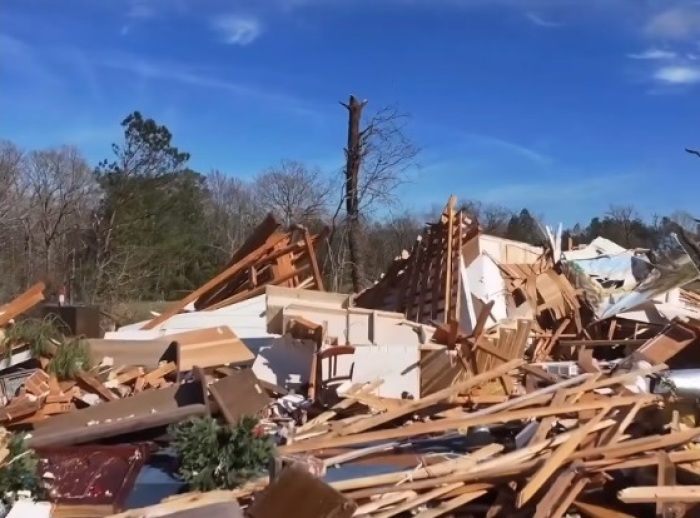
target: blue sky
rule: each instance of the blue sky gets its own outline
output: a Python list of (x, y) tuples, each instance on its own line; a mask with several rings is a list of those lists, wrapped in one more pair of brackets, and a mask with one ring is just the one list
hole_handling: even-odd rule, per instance
[(683, 152), (684, 147), (700, 146), (700, 4), (692, 0), (62, 0), (3, 0), (0, 9), (0, 138), (8, 138), (29, 149), (73, 142), (95, 161), (108, 156), (110, 143), (120, 137), (119, 121), (135, 108), (171, 128), (177, 145), (192, 153), (192, 168), (205, 172), (214, 168), (246, 178), (284, 158), (306, 161), (332, 173), (342, 164), (347, 112), (337, 103), (352, 93), (369, 100), (368, 110), (395, 103), (413, 116), (406, 131), (423, 149), (411, 184), (401, 189), (405, 208), (425, 208), (444, 203), (450, 194), (519, 208), (527, 205), (549, 222), (584, 223), (613, 203), (635, 205), (645, 216), (679, 209), (696, 212), (700, 178), (700, 160)]

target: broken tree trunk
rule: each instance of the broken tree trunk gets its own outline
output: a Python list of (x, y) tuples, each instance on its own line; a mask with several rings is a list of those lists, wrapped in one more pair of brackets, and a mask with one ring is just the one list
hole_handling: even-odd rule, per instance
[(361, 249), (362, 234), (359, 203), (359, 178), (363, 152), (360, 126), (362, 111), (368, 101), (359, 101), (355, 96), (351, 95), (347, 104), (341, 103), (349, 111), (348, 138), (348, 144), (345, 150), (346, 158), (345, 179), (346, 183), (345, 192), (346, 211), (348, 220), (348, 244), (351, 266), (351, 278), (354, 292), (359, 292), (363, 287), (365, 279), (363, 256)]

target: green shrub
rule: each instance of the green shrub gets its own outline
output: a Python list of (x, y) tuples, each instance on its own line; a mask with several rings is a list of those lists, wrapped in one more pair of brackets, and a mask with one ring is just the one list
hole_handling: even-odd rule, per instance
[(175, 450), (180, 462), (179, 474), (188, 484), (192, 491), (208, 491), (216, 489), (233, 489), (265, 473), (272, 455), (273, 447), (269, 437), (260, 432), (256, 418), (243, 417), (236, 426), (222, 425), (210, 417), (191, 419), (170, 427), (171, 444)]
[(45, 493), (44, 486), (37, 473), (38, 458), (32, 450), (27, 449), (23, 434), (10, 434), (7, 446), (9, 452), (4, 465), (0, 467), (0, 500), (8, 504), (18, 491), (29, 491), (33, 498), (39, 499), (43, 497)]

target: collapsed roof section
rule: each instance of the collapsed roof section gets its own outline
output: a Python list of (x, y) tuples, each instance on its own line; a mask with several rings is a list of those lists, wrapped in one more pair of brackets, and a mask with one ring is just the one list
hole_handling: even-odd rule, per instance
[(460, 262), (462, 247), (479, 232), (477, 223), (462, 210), (455, 211), (456, 198), (452, 196), (448, 202), (438, 222), (428, 223), (422, 235), (418, 237), (410, 253), (405, 252), (395, 259), (381, 279), (374, 285), (358, 294), (355, 303), (360, 307), (403, 313), (407, 319), (418, 322), (447, 321), (460, 313)]
[(385, 275), (373, 286), (358, 295), (355, 302), (360, 307), (403, 313), (408, 319), (421, 323), (437, 323), (455, 320), (466, 333), (476, 329), (478, 317), (485, 307), (490, 306), (486, 323), (487, 327), (512, 318), (547, 319), (547, 325), (554, 325), (568, 317), (573, 321), (579, 321), (573, 315), (579, 307), (575, 292), (566, 278), (541, 247), (480, 233), (478, 223), (461, 210), (455, 211), (456, 198), (451, 197), (439, 221), (428, 225), (410, 253), (405, 252), (390, 265)]
[(281, 223), (270, 213), (236, 252), (221, 273), (180, 300), (172, 304), (161, 314), (144, 324), (142, 329), (147, 330), (155, 328), (193, 303), (196, 311), (210, 311), (243, 301), (264, 293), (266, 285), (309, 288), (324, 291), (322, 274), (316, 255), (320, 243), (327, 234), (327, 228), (313, 236), (306, 228), (298, 226), (286, 231), (280, 229)]

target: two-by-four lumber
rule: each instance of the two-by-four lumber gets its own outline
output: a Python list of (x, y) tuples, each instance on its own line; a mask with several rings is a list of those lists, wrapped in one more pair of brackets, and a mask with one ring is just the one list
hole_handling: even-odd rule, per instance
[(276, 235), (263, 247), (253, 251), (244, 258), (228, 267), (223, 271), (206, 283), (189, 294), (179, 301), (175, 302), (166, 308), (161, 314), (145, 324), (140, 328), (146, 330), (154, 328), (182, 310), (186, 305), (196, 300), (202, 295), (242, 270), (244, 270), (251, 266), (270, 251), (276, 244), (287, 238), (286, 234), (281, 233)]
[(353, 425), (346, 427), (339, 431), (339, 435), (348, 435), (357, 433), (372, 429), (402, 417), (427, 408), (443, 401), (481, 384), (489, 381), (518, 368), (525, 361), (516, 359), (501, 365), (490, 371), (473, 377), (461, 383), (448, 387), (416, 401), (395, 410), (378, 415), (361, 421)]
[(556, 449), (545, 461), (535, 474), (519, 492), (516, 503), (519, 508), (523, 507), (542, 487), (557, 470), (566, 462), (569, 457), (579, 446), (586, 437), (603, 418), (613, 404), (609, 404), (596, 414), (596, 416), (578, 429), (574, 431), (570, 438)]
[(622, 502), (630, 504), (639, 503), (658, 503), (662, 502), (673, 503), (689, 503), (693, 504), (700, 503), (700, 486), (644, 486), (632, 487), (621, 490), (618, 494), (618, 497)]
[[(573, 414), (578, 412), (603, 408), (611, 402), (605, 400), (591, 401), (555, 408), (549, 406), (537, 408), (529, 408), (470, 418), (468, 412), (464, 418), (447, 419), (415, 424), (398, 428), (381, 430), (346, 436), (339, 436), (321, 437), (284, 446), (279, 449), (285, 453), (293, 453), (363, 444), (385, 440), (390, 440), (434, 433), (446, 432), (478, 426), (509, 422), (560, 414)], [(622, 396), (614, 400), (614, 406), (621, 406), (628, 405), (642, 396)]]
[(44, 300), (44, 293), (45, 287), (44, 283), (40, 282), (33, 285), (27, 290), (8, 303), (0, 306), (0, 326), (4, 326), (18, 316), (27, 311)]

